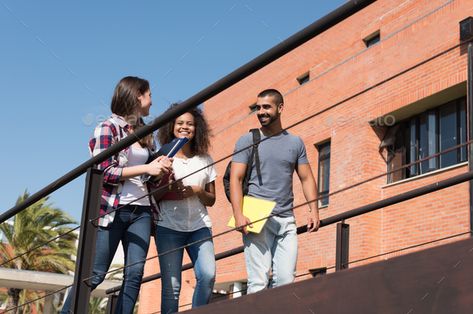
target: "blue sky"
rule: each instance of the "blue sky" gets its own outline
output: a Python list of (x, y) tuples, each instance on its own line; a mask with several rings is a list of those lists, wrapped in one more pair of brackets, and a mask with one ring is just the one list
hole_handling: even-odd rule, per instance
[[(0, 165), (1, 176), (0, 213), (13, 207), (17, 198), (26, 189), (32, 194), (88, 159), (87, 142), (96, 123), (110, 114), (109, 103), (115, 85), (122, 76), (135, 75), (148, 79), (152, 85), (153, 103), (150, 116), (156, 116), (172, 102), (186, 99), (346, 2), (342, 0), (321, 1), (307, 0), (277, 1), (262, 0), (138, 1), (84, 1), (76, 2), (59, 0), (43, 1), (0, 0), (0, 35), (1, 43), (0, 74), (0, 105), (3, 110), (4, 133)], [(82, 209), (84, 180), (83, 176), (51, 195), (50, 201), (79, 221)]]

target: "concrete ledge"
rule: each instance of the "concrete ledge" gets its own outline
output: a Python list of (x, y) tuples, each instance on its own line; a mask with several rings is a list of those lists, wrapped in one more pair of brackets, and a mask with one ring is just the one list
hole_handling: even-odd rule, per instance
[[(73, 276), (69, 275), (44, 272), (24, 270), (20, 270), (4, 268), (0, 268), (0, 287), (35, 290), (48, 291), (54, 291), (60, 289), (73, 283)], [(105, 280), (102, 284), (97, 287), (92, 293), (93, 296), (100, 297), (106, 297), (105, 291), (122, 283), (120, 281), (112, 280)]]

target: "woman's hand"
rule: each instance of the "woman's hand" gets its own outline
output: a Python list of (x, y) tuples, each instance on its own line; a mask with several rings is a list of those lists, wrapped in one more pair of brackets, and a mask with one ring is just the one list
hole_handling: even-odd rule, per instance
[(198, 186), (183, 185), (182, 181), (177, 181), (172, 184), (172, 186), (171, 191), (175, 193), (180, 197), (183, 198), (187, 198), (196, 195), (198, 196), (202, 191), (202, 188)]
[(147, 173), (152, 176), (155, 176), (159, 178), (163, 176), (165, 174), (172, 172), (172, 159), (169, 158), (165, 156), (160, 156), (147, 165)]

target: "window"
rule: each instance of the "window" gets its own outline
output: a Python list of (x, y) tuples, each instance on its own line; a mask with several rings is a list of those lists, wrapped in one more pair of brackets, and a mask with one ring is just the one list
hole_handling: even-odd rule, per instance
[(309, 82), (310, 80), (310, 72), (306, 72), (308, 73), (305, 73), (297, 78), (298, 83), (301, 85), (303, 85)]
[(366, 46), (366, 47), (370, 47), (374, 45), (380, 41), (380, 32), (379, 30), (368, 36), (364, 39), (363, 40)]
[(316, 146), (319, 154), (318, 163), (318, 185), (319, 207), (328, 206), (329, 202), (329, 192), (330, 170), (330, 153), (331, 145), (330, 141), (317, 145)]
[[(466, 98), (462, 97), (412, 117), (393, 126), (388, 130), (381, 146), (385, 145), (388, 149), (388, 172), (399, 168), (403, 165), (409, 164), (466, 142)], [(413, 177), (439, 169), (451, 166), (467, 160), (467, 148), (464, 146), (459, 148), (393, 173), (388, 176), (388, 183), (395, 182), (404, 179)]]

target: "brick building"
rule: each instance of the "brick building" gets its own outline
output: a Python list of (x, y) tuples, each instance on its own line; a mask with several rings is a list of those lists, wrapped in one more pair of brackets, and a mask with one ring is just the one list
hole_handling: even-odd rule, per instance
[[(259, 91), (268, 88), (277, 88), (284, 94), (286, 106), (282, 116), (283, 127), (288, 127), (307, 117), (305, 121), (289, 129), (291, 133), (301, 136), (304, 141), (320, 194), (336, 193), (319, 201), (321, 219), (468, 171), (466, 148), (458, 149), (388, 175), (383, 173), (462, 143), (466, 142), (467, 51), (465, 45), (460, 45), (459, 22), (473, 15), (473, 0), (379, 0), (334, 26), (206, 102), (205, 111), (214, 133), (212, 155), (215, 161), (230, 154), (239, 135), (260, 124), (250, 110)], [(470, 200), (468, 182), (345, 221), (350, 225), (350, 243), (349, 260), (353, 261), (460, 233), (470, 230)], [(314, 233), (299, 235), (298, 274), (306, 274), (308, 269), (335, 265), (335, 224)], [(216, 289), (230, 291), (233, 283), (246, 282), (243, 254), (217, 262)], [(218, 165), (217, 202), (210, 210), (216, 234), (226, 230), (231, 208), (224, 195), (221, 180), (227, 162)], [(159, 312), (160, 284), (158, 280), (144, 285), (140, 297), (140, 313)], [(215, 239), (216, 253), (242, 245), (240, 233), (230, 233)], [(183, 272), (183, 286), (181, 305), (190, 303), (195, 282), (192, 271)], [(428, 245), (351, 264), (351, 267), (429, 247)], [(298, 179), (295, 179), (295, 205), (305, 202)], [(303, 225), (306, 206), (295, 209), (298, 225)], [(146, 265), (146, 276), (159, 271), (158, 263), (154, 261)], [(355, 184), (379, 175), (376, 179), (351, 188)], [(155, 246), (151, 245), (150, 255), (155, 255)]]

